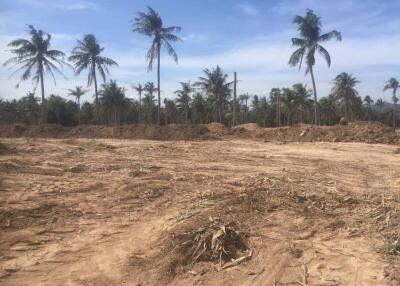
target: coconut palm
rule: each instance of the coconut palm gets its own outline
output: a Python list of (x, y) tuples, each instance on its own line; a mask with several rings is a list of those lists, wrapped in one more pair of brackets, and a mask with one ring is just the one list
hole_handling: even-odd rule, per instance
[(22, 72), (20, 80), (16, 87), (19, 87), (20, 82), (25, 81), (31, 78), (35, 85), (35, 90), (40, 81), (42, 102), (41, 121), (43, 123), (47, 122), (46, 115), (46, 103), (44, 81), (44, 73), (47, 71), (52, 77), (55, 83), (54, 71), (62, 75), (63, 75), (62, 70), (63, 66), (68, 64), (63, 60), (65, 55), (64, 53), (58, 50), (54, 50), (50, 49), (51, 35), (40, 30), (35, 29), (33, 25), (29, 25), (28, 28), (30, 39), (22, 39), (22, 38), (11, 41), (8, 46), (13, 48), (9, 51), (15, 55), (4, 63), (4, 67), (10, 64), (15, 64), (11, 67), (20, 66), (11, 74), (13, 75), (18, 72)]
[(191, 100), (190, 94), (195, 90), (192, 86), (191, 82), (190, 81), (188, 82), (180, 82), (181, 88), (180, 90), (176, 90), (175, 93), (178, 97), (176, 100), (178, 108), (182, 109), (184, 111), (185, 121), (186, 125), (188, 122), (188, 118), (189, 104)]
[(125, 89), (117, 85), (116, 81), (111, 80), (110, 82), (102, 85), (102, 88), (99, 93), (100, 97), (100, 101), (104, 112), (108, 119), (108, 122), (114, 125), (119, 125), (121, 122), (121, 116), (128, 106), (127, 98), (125, 96)]
[(343, 72), (335, 77), (334, 82), (334, 86), (331, 91), (331, 92), (339, 102), (341, 102), (344, 107), (345, 113), (345, 118), (348, 119), (350, 108), (353, 113), (359, 103), (359, 99), (358, 92), (355, 87), (359, 81), (354, 77), (350, 74)]
[(140, 83), (135, 86), (132, 86), (133, 89), (138, 93), (139, 97), (138, 115), (138, 124), (140, 124), (141, 120), (141, 114), (142, 94), (144, 90), (145, 92), (145, 87), (143, 87)]
[(331, 63), (331, 59), (328, 51), (319, 43), (325, 42), (333, 38), (335, 38), (340, 41), (341, 39), (341, 33), (335, 30), (322, 34), (321, 31), (321, 20), (312, 10), (308, 9), (304, 17), (298, 15), (294, 17), (293, 23), (297, 24), (300, 37), (298, 38), (292, 38), (292, 46), (297, 47), (291, 56), (289, 62), (290, 66), (299, 66), (300, 69), (304, 59), (305, 60), (306, 66), (306, 74), (310, 72), (313, 87), (314, 97), (314, 123), (318, 125), (317, 97), (317, 93), (313, 67), (315, 64), (315, 53), (317, 52), (324, 57), (329, 67)]
[(98, 110), (99, 106), (98, 87), (97, 76), (96, 69), (105, 84), (106, 80), (106, 74), (110, 74), (109, 73), (108, 67), (113, 66), (119, 66), (116, 62), (110, 58), (101, 55), (104, 50), (104, 47), (101, 47), (97, 41), (96, 37), (92, 34), (88, 34), (83, 37), (83, 40), (78, 40), (76, 47), (72, 50), (71, 55), (68, 60), (74, 62), (75, 72), (78, 76), (83, 70), (88, 69), (88, 77), (87, 86), (91, 86), (94, 82), (95, 94), (96, 112), (97, 120), (98, 120)]
[(379, 106), (380, 112), (382, 112), (384, 104), (384, 102), (382, 98), (379, 98), (375, 103), (375, 104), (378, 108)]
[(332, 95), (327, 96), (329, 97), (324, 97), (320, 99), (319, 104), (321, 112), (321, 121), (322, 123), (327, 125), (331, 125), (337, 122), (338, 116), (336, 113), (336, 98)]
[(161, 93), (160, 80), (160, 65), (161, 47), (165, 46), (170, 56), (172, 56), (176, 63), (178, 62), (178, 57), (170, 42), (174, 42), (181, 41), (181, 39), (173, 33), (175, 32), (180, 32), (182, 28), (178, 26), (164, 27), (162, 19), (158, 13), (149, 6), (147, 12), (138, 12), (133, 22), (133, 32), (137, 32), (153, 38), (151, 46), (147, 53), (148, 66), (148, 70), (152, 70), (153, 61), (157, 59), (157, 84), (158, 100), (157, 121), (160, 125), (160, 105), (161, 99), (160, 91)]
[(396, 95), (397, 91), (400, 87), (398, 79), (392, 78), (391, 77), (384, 87), (384, 91), (391, 89), (392, 89), (392, 98), (394, 106), (393, 111), (393, 127), (395, 130), (396, 126), (396, 109), (397, 109), (396, 105), (398, 101), (398, 99)]
[(292, 116), (296, 108), (296, 94), (293, 89), (289, 88), (282, 88), (282, 90), (281, 101), (285, 111), (286, 111), (286, 123), (288, 127), (292, 122)]
[(212, 107), (215, 112), (217, 121), (220, 123), (222, 122), (224, 104), (225, 106), (228, 102), (230, 94), (230, 87), (234, 82), (227, 82), (228, 75), (224, 73), (222, 69), (218, 65), (217, 67), (212, 69), (213, 70), (205, 69), (203, 71), (204, 75), (203, 77), (199, 77), (199, 81), (195, 83), (195, 86), (199, 86), (202, 91), (207, 95)]
[(276, 127), (278, 127), (280, 126), (281, 116), (281, 92), (279, 88), (272, 88), (270, 92), (270, 101), (274, 103), (275, 103), (276, 113)]
[(367, 106), (367, 118), (368, 120), (370, 115), (371, 103), (372, 105), (374, 101), (372, 99), (369, 95), (366, 95), (363, 100)]
[(82, 96), (89, 90), (85, 90), (82, 86), (76, 86), (75, 89), (68, 89), (69, 93), (69, 95), (75, 97), (76, 101), (77, 99), (78, 109), (78, 125), (80, 125), (80, 100), (81, 96)]
[(310, 103), (310, 98), (313, 92), (309, 89), (307, 89), (307, 86), (300, 83), (297, 84), (293, 85), (293, 90), (296, 96), (295, 99), (295, 107), (297, 112), (300, 113), (300, 118), (298, 118), (298, 121), (303, 122), (303, 118), (305, 113), (309, 110), (312, 105), (312, 100)]
[(153, 82), (147, 82), (144, 87), (144, 89), (146, 92), (143, 99), (143, 106), (147, 115), (147, 123), (153, 123), (152, 116), (153, 118), (153, 112), (155, 105), (154, 101), (155, 103), (154, 93), (158, 91), (158, 90)]
[(248, 106), (248, 100), (250, 99), (250, 95), (248, 94), (241, 94), (240, 96), (239, 94), (239, 99), (241, 102), (244, 108), (244, 122), (248, 121), (247, 120)]

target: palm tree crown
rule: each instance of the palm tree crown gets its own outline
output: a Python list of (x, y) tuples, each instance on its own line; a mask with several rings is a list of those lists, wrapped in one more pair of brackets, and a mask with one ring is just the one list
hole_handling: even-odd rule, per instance
[(222, 115), (224, 104), (226, 104), (230, 95), (230, 88), (233, 83), (227, 81), (228, 77), (219, 66), (211, 70), (207, 69), (203, 70), (204, 75), (203, 77), (199, 77), (199, 81), (194, 84), (200, 87), (209, 98), (211, 100), (212, 104), (216, 111), (218, 122), (222, 123)]
[(185, 123), (189, 122), (188, 121), (188, 116), (189, 104), (191, 100), (190, 94), (195, 90), (192, 86), (192, 85), (190, 81), (188, 82), (180, 82), (181, 88), (180, 90), (175, 91), (175, 95), (176, 93), (178, 97), (177, 99), (178, 107), (184, 111), (185, 119)]
[(400, 87), (399, 81), (396, 79), (391, 77), (384, 87), (384, 91), (391, 89), (393, 90), (393, 93), (392, 98), (394, 106), (393, 111), (393, 127), (395, 130), (396, 126), (396, 112), (397, 107), (396, 105), (398, 101), (398, 99), (396, 95), (397, 91)]
[(354, 77), (350, 74), (343, 72), (335, 77), (334, 82), (334, 86), (331, 91), (334, 96), (343, 104), (345, 111), (346, 120), (348, 116), (348, 113), (352, 107), (357, 105), (359, 100), (358, 93), (355, 87), (359, 81)]
[(70, 96), (74, 96), (76, 98), (78, 105), (78, 124), (80, 124), (80, 100), (81, 96), (83, 96), (88, 90), (85, 89), (81, 86), (76, 86), (75, 89), (68, 89), (69, 93)]
[(139, 33), (154, 38), (150, 47), (147, 53), (148, 66), (148, 70), (151, 70), (153, 65), (153, 61), (157, 59), (157, 71), (158, 105), (158, 124), (160, 124), (160, 90), (160, 57), (161, 47), (165, 46), (170, 56), (172, 56), (176, 63), (178, 61), (178, 57), (175, 51), (170, 42), (176, 42), (182, 40), (173, 33), (180, 32), (182, 28), (178, 26), (164, 27), (162, 19), (156, 11), (149, 6), (147, 12), (138, 12), (132, 24), (132, 30)]
[(331, 63), (331, 59), (328, 51), (319, 43), (325, 42), (333, 38), (335, 38), (340, 41), (341, 39), (341, 33), (335, 30), (322, 34), (321, 31), (321, 20), (312, 10), (308, 9), (305, 16), (295, 16), (293, 23), (297, 24), (300, 37), (298, 38), (292, 38), (292, 45), (297, 48), (290, 57), (289, 64), (292, 66), (299, 66), (300, 69), (304, 59), (306, 63), (306, 74), (310, 72), (312, 80), (314, 95), (314, 120), (317, 125), (317, 95), (313, 69), (315, 62), (315, 52), (317, 52), (323, 56), (329, 67)]
[(83, 40), (78, 40), (76, 47), (72, 51), (71, 55), (68, 59), (74, 63), (75, 71), (78, 76), (83, 70), (87, 69), (89, 70), (88, 75), (87, 85), (91, 86), (94, 81), (95, 89), (96, 109), (98, 109), (99, 100), (98, 97), (98, 91), (96, 70), (100, 75), (104, 83), (106, 80), (106, 74), (110, 74), (109, 73), (108, 67), (113, 66), (118, 66), (118, 64), (113, 60), (107, 57), (101, 56), (101, 55), (105, 48), (99, 45), (95, 36), (91, 34), (88, 34), (84, 36)]
[(58, 50), (54, 50), (50, 49), (51, 35), (40, 30), (35, 29), (33, 25), (29, 25), (30, 40), (24, 39), (17, 39), (10, 42), (8, 46), (14, 48), (10, 50), (15, 56), (6, 61), (3, 66), (14, 64), (13, 67), (20, 66), (12, 74), (12, 75), (18, 72), (22, 72), (21, 78), (17, 86), (18, 87), (21, 81), (25, 81), (32, 77), (32, 79), (35, 83), (35, 90), (39, 82), (41, 83), (42, 101), (42, 122), (45, 121), (45, 103), (44, 80), (44, 72), (47, 71), (52, 77), (55, 83), (54, 70), (60, 74), (63, 75), (62, 71), (63, 65), (69, 65), (63, 61), (65, 54)]

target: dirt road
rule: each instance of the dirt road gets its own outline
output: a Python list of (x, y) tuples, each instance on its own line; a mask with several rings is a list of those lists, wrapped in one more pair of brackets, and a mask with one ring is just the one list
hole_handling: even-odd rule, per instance
[[(8, 147), (0, 156), (0, 285), (165, 285), (275, 285), (306, 285), (400, 285), (400, 263), (395, 235), (400, 235), (400, 157), (396, 146), (355, 143), (300, 143), (280, 144), (240, 140), (189, 142), (180, 141), (172, 142), (109, 139), (105, 140), (73, 139), (0, 139)], [(199, 228), (195, 220), (201, 216), (218, 217), (222, 220), (236, 221), (248, 239), (253, 255), (251, 260), (222, 271), (212, 262), (202, 261), (194, 264), (170, 260), (160, 263), (160, 253), (166, 253), (168, 236), (184, 224)], [(248, 202), (231, 205), (232, 200), (237, 198)]]

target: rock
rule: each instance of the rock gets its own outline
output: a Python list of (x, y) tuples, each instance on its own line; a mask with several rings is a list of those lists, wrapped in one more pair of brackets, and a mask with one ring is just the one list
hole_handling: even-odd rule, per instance
[(339, 122), (339, 125), (348, 125), (348, 121), (343, 117), (342, 117)]

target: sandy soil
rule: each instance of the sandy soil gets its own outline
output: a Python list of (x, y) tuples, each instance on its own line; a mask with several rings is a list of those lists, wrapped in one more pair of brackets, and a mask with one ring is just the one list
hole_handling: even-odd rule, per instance
[[(171, 142), (106, 139), (1, 139), (6, 147), (0, 156), (0, 285), (293, 285), (400, 285), (400, 261), (395, 248), (391, 248), (400, 234), (400, 157), (397, 146), (356, 143), (297, 143), (283, 144), (238, 140), (190, 142), (179, 141)], [(213, 262), (175, 262), (168, 252), (170, 236), (181, 227), (200, 227), (204, 217), (236, 222), (248, 239), (253, 255), (251, 259), (234, 267), (222, 270)]]

